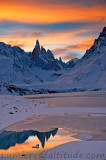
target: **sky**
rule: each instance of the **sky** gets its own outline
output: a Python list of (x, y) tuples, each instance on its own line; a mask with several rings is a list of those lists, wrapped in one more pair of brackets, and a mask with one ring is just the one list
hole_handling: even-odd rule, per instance
[(78, 58), (82, 57), (85, 52), (93, 45), (94, 41), (102, 30), (105, 25), (106, 27), (106, 0), (17, 0), (0, 0), (0, 41), (9, 44), (13, 46), (19, 46), (26, 51), (32, 51), (35, 45), (37, 38), (41, 45), (47, 49), (52, 50), (56, 58), (62, 57), (63, 61), (67, 61), (73, 58)]

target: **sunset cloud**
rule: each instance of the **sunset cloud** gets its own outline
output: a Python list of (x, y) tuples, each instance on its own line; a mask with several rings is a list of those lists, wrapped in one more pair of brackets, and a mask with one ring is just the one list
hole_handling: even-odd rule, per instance
[[(93, 45), (94, 41), (95, 40), (88, 40), (90, 41), (85, 41), (78, 44), (67, 46), (63, 48), (59, 48), (54, 50), (53, 52), (55, 56), (60, 57), (62, 57), (63, 60), (69, 60), (75, 58), (81, 58), (81, 57), (83, 53)], [(81, 53), (82, 51), (82, 54)]]
[(87, 1), (82, 0), (74, 2), (74, 0), (72, 1), (68, 0), (68, 1), (61, 0), (63, 1), (58, 2), (54, 0), (49, 1), (47, 0), (42, 0), (38, 1), (32, 0), (28, 1), (24, 0), (17, 0), (19, 1), (13, 0), (8, 0), (10, 1), (5, 0), (1, 0), (0, 3), (0, 19), (3, 20), (7, 20), (19, 22), (23, 22), (32, 23), (30, 22), (37, 23), (51, 23), (62, 22), (66, 22), (73, 21), (71, 22), (82, 21), (98, 21), (102, 18), (100, 17), (104, 18), (105, 23), (106, 21), (106, 12), (105, 8), (106, 6), (104, 1), (102, 0), (101, 1), (97, 0), (97, 2)]
[(76, 58), (76, 55), (72, 54), (68, 55), (62, 55), (62, 60), (67, 61), (71, 60), (72, 59)]
[(25, 46), (25, 42), (21, 42), (21, 44), (18, 40), (14, 41), (10, 40), (11, 41), (7, 41), (7, 43), (12, 45), (13, 46), (18, 46), (22, 48), (26, 47)]
[(56, 57), (63, 56), (64, 61), (65, 60), (71, 57), (81, 57), (92, 44), (94, 40), (98, 35), (102, 29), (106, 24), (106, 5), (105, 0), (94, 0), (96, 1), (88, 0), (63, 0), (59, 1), (55, 0), (32, 0), (28, 1), (24, 0), (0, 0), (0, 40), (6, 43), (10, 43), (12, 45), (17, 45), (21, 47), (27, 51), (32, 51), (35, 44), (37, 38), (40, 42), (47, 50), (48, 48), (53, 50)]

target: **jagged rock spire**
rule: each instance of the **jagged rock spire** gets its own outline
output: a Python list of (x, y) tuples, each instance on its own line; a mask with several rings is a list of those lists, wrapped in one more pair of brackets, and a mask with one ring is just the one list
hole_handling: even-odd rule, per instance
[(42, 45), (41, 47), (41, 54), (46, 54), (46, 51), (44, 47)]
[(34, 46), (40, 50), (40, 45), (38, 40), (36, 40), (36, 46)]
[(33, 49), (32, 56), (32, 60), (34, 61), (39, 57), (40, 51), (40, 45), (38, 39), (36, 42), (35, 48)]
[(53, 53), (52, 54), (51, 50), (48, 49), (47, 52), (47, 54), (49, 57), (50, 58), (53, 60), (55, 59)]
[(36, 40), (36, 43), (35, 48), (34, 48), (32, 53), (32, 57), (31, 57), (33, 61), (37, 61), (36, 60), (38, 61), (39, 58), (46, 60), (46, 61), (51, 60), (55, 60), (53, 53), (49, 50), (46, 51), (44, 47), (42, 45), (40, 48), (40, 44), (38, 40)]
[(102, 33), (106, 33), (106, 27), (104, 27)]
[(62, 58), (60, 57), (59, 56), (59, 61), (62, 62)]

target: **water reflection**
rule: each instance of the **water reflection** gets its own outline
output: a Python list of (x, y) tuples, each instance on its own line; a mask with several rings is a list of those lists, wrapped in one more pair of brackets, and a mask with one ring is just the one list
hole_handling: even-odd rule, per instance
[(48, 140), (51, 136), (52, 135), (53, 137), (57, 134), (58, 130), (58, 128), (56, 128), (52, 130), (47, 132), (41, 132), (32, 130), (20, 132), (10, 131), (5, 131), (0, 133), (0, 149), (2, 149), (6, 150), (13, 146), (15, 146), (17, 144), (23, 144), (28, 138), (32, 136), (36, 136), (39, 140), (41, 143), (42, 148), (44, 148), (46, 140), (47, 142)]

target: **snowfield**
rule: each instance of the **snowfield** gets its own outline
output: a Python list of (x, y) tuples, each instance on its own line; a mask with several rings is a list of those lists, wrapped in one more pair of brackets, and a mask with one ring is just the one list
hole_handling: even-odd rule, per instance
[[(92, 93), (86, 92), (82, 93), (81, 91), (80, 93), (76, 93), (58, 94), (53, 94), (52, 101), (48, 101), (52, 98), (48, 98), (50, 96), (46, 95), (43, 96), (45, 97), (42, 101), (42, 96), (40, 100), (38, 95), (34, 97), (34, 96), (31, 98), (31, 96), (30, 96), (26, 98), (30, 98), (32, 99), (31, 100), (18, 96), (14, 96), (6, 95), (5, 96), (1, 95), (0, 98), (0, 130), (22, 120), (26, 120), (25, 119), (33, 116), (42, 115), (52, 116), (55, 115), (62, 115), (64, 116), (65, 114), (72, 115), (90, 115), (96, 117), (106, 116), (106, 106), (105, 108), (106, 102), (106, 96), (105, 92), (100, 92), (96, 93), (90, 92)], [(47, 101), (44, 101), (46, 97), (47, 96)], [(56, 97), (58, 101), (56, 103)], [(93, 108), (93, 106), (94, 102), (95, 104)], [(67, 101), (66, 105), (64, 102), (66, 102)], [(76, 103), (77, 101), (78, 99), (78, 103)], [(51, 94), (50, 97), (52, 96)], [(97, 104), (96, 102), (97, 100)]]
[(39, 102), (33, 102), (32, 100), (28, 100), (24, 98), (16, 96), (2, 96), (1, 94), (0, 99), (0, 130), (4, 129), (4, 128), (9, 126), (15, 123), (30, 117), (32, 117), (32, 116), (37, 114), (38, 107), (40, 111), (42, 109), (40, 108), (47, 107), (47, 104), (37, 103)]
[(69, 159), (73, 160), (77, 159), (78, 160), (105, 160), (106, 158), (106, 141), (83, 141), (79, 142), (73, 142), (62, 145), (49, 150), (44, 152), (43, 155), (44, 159), (47, 160), (71, 160)]

